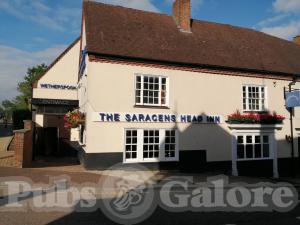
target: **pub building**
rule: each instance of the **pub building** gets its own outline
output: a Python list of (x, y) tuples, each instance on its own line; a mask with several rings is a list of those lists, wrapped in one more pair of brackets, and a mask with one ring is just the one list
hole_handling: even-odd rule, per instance
[(64, 115), (68, 112), (79, 106), (77, 90), (78, 74), (78, 63), (80, 52), (80, 38), (78, 38), (52, 63), (38, 81), (33, 86), (33, 97), (32, 101), (33, 113), (33, 119), (35, 123), (35, 137), (34, 158), (41, 156), (70, 156), (75, 154), (69, 146), (70, 138), (70, 131), (64, 127)]
[[(172, 15), (149, 12), (89, 1), (83, 1), (82, 27), (80, 40), (71, 46), (68, 50), (38, 82), (34, 94), (34, 102), (37, 106), (35, 121), (45, 128), (55, 122), (59, 127), (63, 126), (59, 111), (64, 112), (78, 103), (78, 108), (85, 117), (85, 122), (77, 128), (80, 129), (77, 148), (80, 161), (87, 169), (105, 169), (122, 162), (124, 166), (139, 163), (152, 169), (194, 171), (215, 171), (236, 175), (283, 176), (290, 173), (291, 157), (291, 133), (290, 112), (286, 106), (283, 89), (291, 85), (295, 89), (300, 87), (296, 81), (300, 71), (300, 37), (296, 37), (294, 41), (287, 41), (250, 29), (192, 19), (190, 0), (175, 0)], [(298, 138), (300, 126), (299, 111), (296, 107), (293, 112), (294, 156), (298, 156)], [(49, 115), (47, 110), (57, 112)], [(58, 102), (62, 104), (51, 104)]]

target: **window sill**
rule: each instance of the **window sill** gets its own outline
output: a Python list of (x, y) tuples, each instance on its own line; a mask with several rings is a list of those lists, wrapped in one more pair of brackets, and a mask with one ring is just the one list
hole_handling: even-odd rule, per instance
[(179, 162), (179, 159), (162, 160), (158, 160), (152, 159), (152, 160), (148, 159), (150, 160), (134, 160), (130, 161), (130, 160), (123, 161), (123, 164), (137, 164), (142, 163), (140, 164), (155, 163), (162, 163), (175, 162)]
[(247, 124), (242, 123), (238, 124), (228, 124), (228, 127), (232, 130), (271, 130), (269, 131), (277, 130), (281, 130), (283, 128), (283, 124), (272, 124), (268, 125), (262, 124)]
[(159, 109), (170, 109), (170, 107), (166, 106), (162, 106), (148, 105), (134, 105), (135, 108), (144, 108)]
[(254, 113), (258, 114), (269, 113), (269, 111), (265, 110), (258, 111), (252, 110), (253, 111), (249, 110), (243, 110), (243, 113)]
[(269, 157), (267, 158), (251, 158), (241, 159), (237, 159), (237, 162), (241, 162), (252, 161), (260, 161), (269, 160), (273, 160), (273, 158)]

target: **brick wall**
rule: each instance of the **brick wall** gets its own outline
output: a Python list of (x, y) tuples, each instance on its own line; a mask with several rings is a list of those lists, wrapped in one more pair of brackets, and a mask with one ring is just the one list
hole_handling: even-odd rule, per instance
[(14, 131), (14, 136), (12, 141), (9, 147), (9, 151), (14, 151), (15, 153), (15, 159), (16, 159), (18, 163), (20, 163), (22, 167), (26, 167), (30, 166), (32, 161), (33, 141), (33, 122), (31, 121), (24, 121), (24, 129)]

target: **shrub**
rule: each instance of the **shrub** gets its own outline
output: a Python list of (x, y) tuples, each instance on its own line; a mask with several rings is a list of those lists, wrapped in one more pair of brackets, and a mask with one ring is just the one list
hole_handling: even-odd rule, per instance
[(13, 116), (12, 114), (13, 119), (13, 123), (14, 129), (23, 129), (24, 127), (24, 122), (22, 121), (27, 120), (31, 120), (32, 118), (32, 114), (30, 110), (24, 109), (19, 109), (21, 110), (17, 110), (13, 111)]

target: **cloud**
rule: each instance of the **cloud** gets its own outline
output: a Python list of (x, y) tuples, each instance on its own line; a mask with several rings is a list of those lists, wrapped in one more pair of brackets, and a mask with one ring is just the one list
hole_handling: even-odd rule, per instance
[(290, 15), (285, 14), (281, 14), (270, 18), (268, 18), (258, 23), (258, 26), (263, 27), (268, 26), (281, 21), (289, 16)]
[(7, 99), (11, 99), (15, 97), (18, 93), (16, 89), (17, 85), (23, 78), (26, 74), (27, 68), (43, 63), (49, 64), (68, 46), (64, 45), (56, 45), (50, 48), (45, 49), (41, 51), (33, 52), (29, 52), (18, 49), (10, 46), (0, 45), (0, 65), (1, 69), (0, 74), (1, 79), (0, 86), (0, 101)]
[(270, 35), (285, 39), (290, 40), (294, 37), (300, 33), (300, 20), (298, 12), (300, 13), (300, 0), (274, 0), (272, 6), (272, 10), (273, 16), (262, 21), (258, 23), (258, 29)]
[[(81, 9), (73, 8), (63, 8), (60, 6), (53, 8), (51, 8), (47, 5), (43, 3), (43, 0), (0, 0), (0, 10), (1, 10), (22, 20), (29, 20), (36, 23), (51, 29), (59, 31), (65, 31), (67, 27), (73, 29), (78, 29), (79, 31), (80, 25), (80, 21)], [(73, 22), (76, 21), (76, 23)]]
[(283, 25), (271, 27), (265, 27), (261, 29), (261, 31), (274, 36), (281, 38), (290, 40), (291, 39), (300, 33), (300, 21), (291, 21), (290, 23)]
[(96, 0), (94, 1), (110, 4), (117, 5), (126, 7), (131, 8), (148, 11), (155, 12), (160, 12), (160, 10), (153, 4), (151, 0)]
[(300, 12), (300, 1), (298, 0), (275, 0), (275, 2), (273, 4), (273, 8), (278, 12), (285, 12), (283, 13), (292, 12)]

